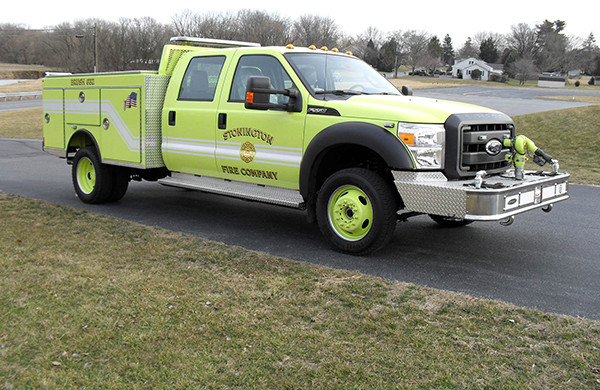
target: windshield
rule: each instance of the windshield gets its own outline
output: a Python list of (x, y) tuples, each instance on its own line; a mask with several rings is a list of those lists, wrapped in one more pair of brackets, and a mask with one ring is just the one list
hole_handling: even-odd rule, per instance
[(361, 94), (385, 94), (400, 95), (399, 91), (373, 68), (361, 60), (353, 57), (315, 53), (287, 53), (286, 57), (312, 95), (318, 98), (346, 96)]

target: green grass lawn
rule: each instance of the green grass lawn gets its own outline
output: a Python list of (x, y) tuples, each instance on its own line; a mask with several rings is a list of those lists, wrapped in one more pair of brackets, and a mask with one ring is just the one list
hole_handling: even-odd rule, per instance
[(0, 138), (14, 138), (37, 139), (42, 139), (43, 135), (42, 126), (43, 117), (42, 112), (42, 107), (38, 108), (28, 109), (23, 110), (4, 112), (0, 112)]
[(293, 261), (99, 215), (0, 193), (0, 383), (4, 389), (39, 388), (311, 388), (424, 388), (499, 388), (516, 389), (597, 388), (600, 380), (600, 322), (550, 314), (468, 296)]
[[(537, 146), (559, 160), (562, 169), (571, 173), (571, 183), (600, 185), (600, 165), (599, 161), (600, 141), (600, 105), (589, 106), (524, 115), (514, 117), (517, 128), (517, 133), (526, 135), (534, 141)], [(535, 164), (528, 162), (528, 169), (539, 169)]]

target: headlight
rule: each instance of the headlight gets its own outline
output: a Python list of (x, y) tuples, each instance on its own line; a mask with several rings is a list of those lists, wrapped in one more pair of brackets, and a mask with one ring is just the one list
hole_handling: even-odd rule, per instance
[(405, 142), (415, 161), (418, 169), (443, 169), (445, 131), (444, 126), (440, 124), (420, 124), (399, 122), (398, 127), (398, 137)]

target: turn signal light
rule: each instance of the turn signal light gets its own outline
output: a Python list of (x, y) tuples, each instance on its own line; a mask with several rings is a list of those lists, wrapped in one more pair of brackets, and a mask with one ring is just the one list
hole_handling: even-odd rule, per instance
[(398, 133), (399, 138), (406, 144), (409, 145), (414, 145), (415, 143), (414, 134), (410, 133)]
[(246, 103), (254, 103), (254, 93), (252, 92), (247, 92), (246, 95)]

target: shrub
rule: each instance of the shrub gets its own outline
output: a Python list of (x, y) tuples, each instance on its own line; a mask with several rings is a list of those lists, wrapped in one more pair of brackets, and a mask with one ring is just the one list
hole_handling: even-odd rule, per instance
[(505, 74), (500, 75), (498, 74), (490, 74), (489, 81), (507, 83), (509, 79), (507, 75)]
[(580, 81), (576, 81), (575, 84), (576, 87), (579, 87), (580, 85)]
[(482, 75), (482, 72), (478, 69), (473, 69), (475, 70), (471, 71), (471, 79), (476, 80), (480, 80)]
[(595, 78), (592, 76), (588, 82), (589, 85), (595, 85)]

